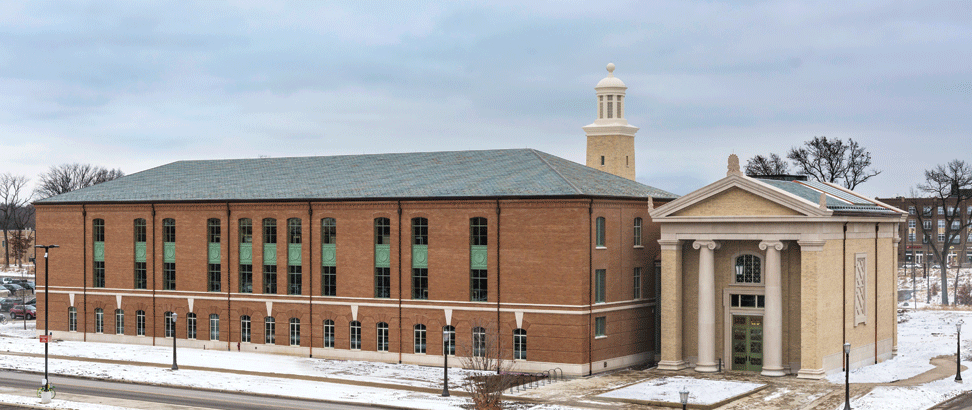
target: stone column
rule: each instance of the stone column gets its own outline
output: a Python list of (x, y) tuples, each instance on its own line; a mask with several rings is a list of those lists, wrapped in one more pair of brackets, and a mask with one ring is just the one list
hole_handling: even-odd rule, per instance
[(659, 242), (661, 249), (662, 275), (661, 280), (661, 300), (658, 307), (661, 317), (661, 359), (658, 365), (658, 370), (680, 370), (687, 367), (683, 353), (683, 296), (682, 283), (683, 279), (682, 264), (682, 247), (680, 241), (676, 239), (660, 239)]
[(699, 257), (698, 292), (698, 358), (695, 369), (699, 372), (714, 372), (718, 370), (715, 358), (715, 294), (714, 251), (720, 247), (719, 243), (714, 241), (695, 241), (692, 246), (700, 251)]
[(765, 299), (763, 329), (763, 365), (761, 374), (765, 376), (783, 376), (782, 355), (783, 348), (782, 343), (782, 318), (783, 308), (781, 286), (781, 251), (786, 249), (786, 245), (779, 241), (764, 241), (759, 244), (759, 248), (766, 251), (764, 280), (765, 288)]

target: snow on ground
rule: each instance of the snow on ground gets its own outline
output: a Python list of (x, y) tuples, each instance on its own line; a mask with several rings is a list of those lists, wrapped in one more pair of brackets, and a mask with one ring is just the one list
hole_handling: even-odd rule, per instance
[[(896, 357), (878, 364), (863, 367), (850, 371), (850, 383), (886, 383), (911, 378), (935, 367), (929, 363), (931, 358), (944, 355), (954, 355), (956, 348), (956, 321), (961, 320), (968, 325), (963, 327), (962, 338), (963, 351), (968, 352), (972, 342), (972, 311), (942, 310), (921, 310), (903, 312), (899, 318), (898, 333), (898, 353)], [(830, 382), (844, 384), (845, 373), (833, 373), (827, 377)]]
[(697, 379), (686, 377), (676, 376), (650, 380), (601, 394), (597, 397), (628, 399), (633, 400), (675, 403), (681, 403), (679, 393), (682, 389), (690, 391), (689, 404), (710, 405), (752, 391), (765, 385), (763, 384), (726, 381)]
[(40, 404), (39, 399), (32, 397), (28, 397), (4, 394), (0, 394), (0, 403), (29, 406), (39, 408), (61, 409), (70, 410), (125, 410), (127, 408), (95, 404), (71, 402), (63, 400), (54, 399), (48, 404)]

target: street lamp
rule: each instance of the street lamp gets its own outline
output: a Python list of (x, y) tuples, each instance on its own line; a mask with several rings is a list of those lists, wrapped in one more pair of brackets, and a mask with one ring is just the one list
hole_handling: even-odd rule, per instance
[(851, 347), (851, 343), (844, 343), (843, 349), (845, 356), (845, 405), (844, 410), (851, 410), (850, 404), (849, 397), (849, 369), (850, 365), (849, 360), (849, 355)]
[(171, 316), (172, 327), (173, 331), (172, 333), (173, 343), (173, 362), (171, 370), (178, 370), (176, 351), (176, 324), (178, 316), (177, 312), (173, 312)]
[(52, 248), (58, 248), (60, 245), (35, 245), (35, 248), (41, 248), (45, 249), (45, 278), (44, 283), (45, 289), (44, 293), (45, 297), (44, 313), (45, 317), (45, 327), (44, 340), (47, 340), (44, 344), (45, 349), (45, 362), (44, 389), (45, 391), (49, 390), (48, 357), (48, 350), (50, 333), (49, 328), (49, 266), (48, 251)]
[(961, 383), (962, 379), (960, 371), (961, 365), (961, 359), (960, 352), (961, 354), (960, 345), (960, 341), (961, 327), (964, 321), (960, 319), (956, 324), (957, 332), (957, 344), (956, 367), (956, 375), (954, 381)]
[(449, 397), (450, 395), (448, 388), (448, 361), (450, 341), (450, 333), (448, 329), (444, 328), (442, 333), (443, 335), (443, 354), (444, 358), (443, 377), (443, 386), (442, 397)]
[(688, 401), (689, 393), (689, 391), (683, 386), (681, 391), (679, 391), (680, 401), (682, 405), (682, 410), (686, 410)]

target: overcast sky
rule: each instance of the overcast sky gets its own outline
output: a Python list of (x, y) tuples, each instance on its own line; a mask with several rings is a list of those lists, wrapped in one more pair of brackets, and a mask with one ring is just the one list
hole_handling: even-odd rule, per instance
[(0, 170), (33, 178), (53, 165), (72, 162), (90, 163), (131, 173), (183, 159), (211, 159), (513, 148), (530, 147), (583, 164), (587, 140), (581, 127), (595, 120), (594, 85), (606, 75), (605, 64), (616, 63), (615, 74), (627, 84), (626, 117), (636, 127), (637, 180), (682, 195), (725, 176), (727, 155), (735, 152), (744, 162), (755, 154), (781, 153), (816, 136), (856, 139), (873, 154), (874, 167), (883, 172), (857, 189), (868, 196), (904, 195), (921, 180), (923, 170), (956, 158), (972, 162), (972, 10), (969, 2), (687, 2), (682, 0), (572, 3), (424, 2), (106, 2), (78, 3), (0, 2), (0, 148), (5, 155)]

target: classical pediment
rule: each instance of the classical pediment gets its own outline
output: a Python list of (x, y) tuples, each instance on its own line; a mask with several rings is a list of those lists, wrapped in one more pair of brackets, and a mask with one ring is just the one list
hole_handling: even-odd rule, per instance
[(743, 175), (731, 175), (716, 182), (670, 202), (652, 211), (651, 216), (656, 221), (666, 218), (718, 217), (792, 217), (796, 216), (817, 217), (832, 215), (832, 211), (791, 193)]

